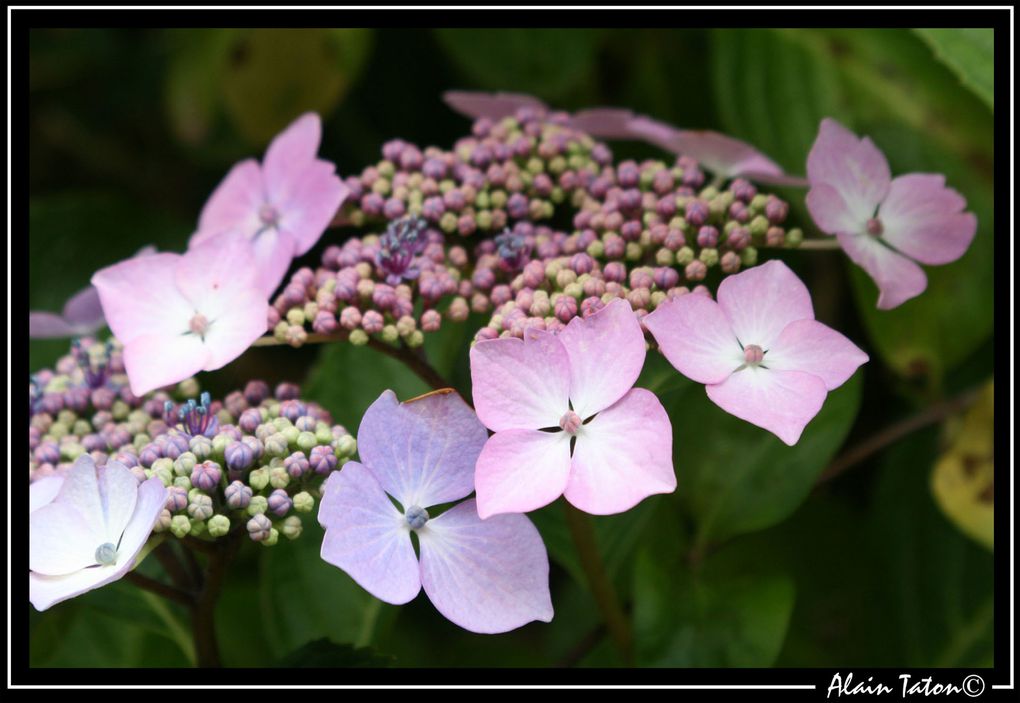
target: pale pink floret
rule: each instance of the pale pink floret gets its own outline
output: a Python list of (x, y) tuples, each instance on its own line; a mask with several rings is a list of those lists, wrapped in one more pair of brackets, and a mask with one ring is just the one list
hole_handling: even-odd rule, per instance
[[(540, 533), (524, 515), (501, 515), (485, 521), (479, 517), (474, 500), (465, 500), (437, 515), (436, 506), (463, 499), (472, 492), (475, 463), (488, 434), (465, 402), (454, 392), (432, 394), (400, 404), (391, 390), (385, 392), (365, 413), (357, 434), (361, 462), (347, 462), (342, 471), (334, 472), (324, 484), (318, 519), (326, 529), (321, 558), (347, 572), (356, 582), (382, 601), (400, 605), (414, 599), (422, 588), (442, 615), (467, 630), (482, 633), (506, 632), (535, 620), (549, 622), (553, 614), (548, 582), (549, 562)], [(413, 530), (418, 536), (421, 557), (416, 556), (410, 534)], [(403, 510), (396, 509), (391, 498), (399, 502)]]
[(727, 412), (776, 434), (784, 443), (795, 445), (808, 422), (818, 413), (828, 392), (842, 385), (869, 357), (840, 333), (815, 320), (808, 289), (783, 262), (772, 261), (725, 279), (719, 286), (716, 302), (705, 296), (686, 295), (663, 303), (643, 321), (672, 365), (688, 378), (706, 385), (707, 396)]
[(98, 291), (107, 323), (114, 334), (124, 345), (124, 362), (132, 392), (139, 396), (154, 389), (178, 382), (201, 371), (218, 369), (239, 356), (266, 330), (267, 297), (257, 285), (254, 255), (249, 241), (237, 234), (229, 234), (193, 247), (183, 255), (168, 253), (130, 259), (101, 270), (92, 276), (92, 283)]
[[(34, 482), (30, 489), (30, 600), (37, 610), (45, 610), (55, 604), (117, 580), (133, 568), (137, 556), (147, 540), (166, 501), (166, 488), (157, 477), (140, 483), (126, 467), (113, 460), (98, 469), (89, 455), (82, 455), (63, 478), (50, 477)], [(100, 547), (106, 548), (99, 561)]]
[(529, 329), (524, 339), (506, 338), (477, 342), (470, 353), (473, 396), (479, 419), (494, 432), (481, 452), (474, 475), (479, 514), (484, 518), (501, 513), (527, 512), (542, 507), (562, 495), (577, 508), (597, 515), (623, 512), (652, 494), (672, 492), (677, 485), (672, 462), (672, 428), (663, 406), (651, 392), (633, 387), (646, 357), (642, 330), (628, 302), (618, 299), (588, 318), (574, 318), (558, 335)]
[(253, 241), (261, 286), (267, 298), (278, 287), (294, 257), (302, 255), (315, 245), (350, 192), (337, 175), (333, 163), (316, 158), (322, 134), (319, 115), (308, 113), (298, 118), (271, 142), (261, 165), (254, 158), (237, 163), (209, 198), (200, 216), (198, 230), (191, 239), (192, 246), (235, 230)]
[(879, 288), (878, 308), (892, 309), (924, 291), (928, 282), (919, 264), (934, 265), (945, 264), (960, 258), (967, 250), (976, 232), (977, 220), (973, 213), (965, 212), (966, 201), (958, 192), (946, 186), (943, 175), (914, 173), (892, 178), (884, 155), (868, 137), (859, 138), (836, 121), (828, 118), (822, 121), (818, 136), (808, 157), (808, 178), (811, 186), (807, 196), (808, 209), (821, 231), (836, 236), (849, 257), (868, 272)]

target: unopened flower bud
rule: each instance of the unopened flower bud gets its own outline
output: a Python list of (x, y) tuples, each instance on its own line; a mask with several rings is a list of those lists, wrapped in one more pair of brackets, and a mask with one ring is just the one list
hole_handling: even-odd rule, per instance
[(187, 535), (191, 530), (191, 520), (185, 515), (177, 515), (172, 517), (170, 525), (170, 530), (174, 536), (180, 539)]
[(250, 538), (254, 541), (260, 542), (268, 539), (272, 528), (272, 523), (266, 516), (259, 514), (252, 517), (246, 524), (246, 528)]
[(207, 528), (210, 535), (214, 538), (224, 536), (229, 533), (230, 527), (230, 519), (221, 514), (217, 514), (208, 519)]
[(310, 512), (314, 509), (315, 501), (313, 497), (308, 492), (302, 491), (293, 496), (293, 506), (296, 512)]
[(230, 508), (237, 510), (247, 508), (251, 500), (253, 493), (251, 488), (240, 481), (234, 481), (227, 486), (224, 493), (227, 504)]

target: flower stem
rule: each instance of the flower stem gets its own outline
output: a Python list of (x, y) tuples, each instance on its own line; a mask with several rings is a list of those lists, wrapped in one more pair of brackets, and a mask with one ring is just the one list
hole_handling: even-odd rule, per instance
[(834, 237), (823, 239), (805, 239), (793, 249), (810, 250), (836, 250), (840, 249), (840, 242)]
[(580, 511), (564, 501), (567, 524), (594, 599), (625, 666), (633, 666), (633, 637), (629, 619), (619, 602), (612, 583), (609, 578), (597, 546), (593, 522), (589, 515)]
[(194, 598), (192, 594), (174, 586), (168, 585), (139, 573), (135, 570), (127, 573), (125, 579), (141, 589), (189, 607), (193, 604)]
[(241, 532), (235, 529), (232, 533), (211, 543), (216, 549), (209, 553), (206, 571), (202, 586), (196, 597), (191, 609), (192, 632), (198, 667), (203, 668), (221, 667), (220, 655), (215, 628), (215, 606), (223, 586), (228, 564), (236, 554), (241, 544)]

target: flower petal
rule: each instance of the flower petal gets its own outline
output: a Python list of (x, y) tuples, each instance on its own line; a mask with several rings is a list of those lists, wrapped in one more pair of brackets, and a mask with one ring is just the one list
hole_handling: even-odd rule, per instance
[(133, 567), (136, 557), (147, 541), (166, 503), (167, 497), (167, 489), (157, 477), (152, 477), (137, 485), (137, 498), (134, 509), (120, 539), (117, 555), (117, 565), (125, 567), (125, 571)]
[(780, 166), (749, 144), (740, 140), (718, 132), (706, 130), (677, 130), (672, 141), (672, 147), (677, 153), (692, 157), (713, 173), (727, 177), (733, 177), (752, 172), (767, 176), (784, 176), (783, 170)]
[(808, 179), (813, 189), (816, 184), (828, 184), (838, 192), (855, 220), (863, 224), (874, 215), (876, 209), (889, 191), (890, 183), (890, 171), (885, 157), (869, 138), (860, 138), (832, 118), (822, 119), (818, 135), (809, 153), (807, 164)]
[(509, 337), (478, 342), (470, 349), (470, 363), (474, 406), (479, 418), (485, 426), (494, 431), (516, 428), (521, 429), (535, 429), (557, 426), (562, 415), (568, 410), (571, 372), (568, 354), (563, 344), (553, 334), (544, 333), (529, 336), (527, 340)]
[(268, 201), (262, 170), (256, 160), (248, 159), (234, 165), (206, 202), (200, 215), (197, 233), (192, 236), (190, 246), (200, 243), (206, 239), (229, 230), (236, 230), (248, 237), (253, 236), (262, 226), (259, 216), (260, 207)]
[(62, 338), (75, 336), (77, 330), (62, 317), (52, 312), (38, 311), (31, 311), (29, 315), (29, 339), (39, 339)]
[(315, 160), (321, 140), (321, 121), (319, 115), (313, 112), (302, 114), (274, 138), (268, 147), (263, 160), (263, 170), (265, 177), (266, 191), (274, 205), (280, 205), (280, 193), (287, 190), (298, 178), (308, 165)]
[(166, 489), (158, 478), (150, 478), (138, 486), (136, 507), (118, 546), (116, 563), (108, 566), (92, 566), (59, 577), (30, 572), (30, 600), (37, 610), (45, 610), (55, 604), (117, 580), (133, 568), (138, 554), (146, 542), (159, 515), (163, 509), (166, 499)]
[(98, 292), (94, 287), (90, 285), (76, 293), (66, 301), (62, 312), (64, 319), (79, 329), (88, 329), (97, 330), (105, 324), (102, 307)]
[(868, 361), (868, 356), (842, 334), (815, 320), (800, 320), (791, 323), (785, 328), (766, 355), (763, 362), (770, 370), (784, 370), (805, 372), (820, 377), (829, 391), (839, 388), (863, 364)]
[(204, 345), (208, 351), (208, 359), (202, 370), (210, 371), (221, 368), (241, 355), (250, 347), (252, 343), (266, 332), (266, 324), (268, 304), (262, 292), (256, 288), (238, 289), (232, 287), (224, 291), (219, 301), (225, 311), (212, 321), (205, 335)]
[(921, 263), (932, 265), (946, 264), (959, 258), (966, 252), (976, 232), (977, 220), (973, 213), (960, 212), (966, 207), (966, 200), (956, 191), (945, 186), (944, 176), (937, 174), (918, 174), (903, 175), (893, 180), (887, 197), (880, 207), (879, 216), (884, 228), (882, 238), (898, 250)]
[(332, 473), (323, 486), (323, 496), (317, 519), (327, 529), (321, 549), (321, 558), (343, 570), (361, 586), (382, 601), (398, 605), (411, 601), (420, 591), (420, 575), (406, 520), (395, 508), (369, 469), (359, 462), (347, 462), (341, 471)]
[(719, 286), (717, 293), (717, 301), (730, 321), (734, 332), (743, 346), (754, 344), (768, 350), (786, 326), (794, 320), (815, 318), (809, 292), (803, 283), (786, 264), (778, 260), (771, 260), (763, 264), (725, 278)]
[(785, 443), (792, 446), (798, 441), (805, 426), (820, 410), (827, 394), (824, 381), (816, 375), (794, 371), (784, 371), (749, 367), (735, 373), (720, 384), (706, 386), (706, 391), (710, 399), (727, 412), (737, 417), (774, 433)]
[(680, 131), (671, 125), (655, 120), (643, 115), (638, 115), (631, 120), (628, 127), (632, 135), (670, 152), (675, 150), (674, 143)]
[(96, 272), (91, 279), (99, 294), (106, 320), (114, 335), (125, 344), (137, 337), (155, 334), (178, 334), (187, 331), (188, 321), (194, 313), (192, 305), (177, 288), (174, 271), (183, 257), (177, 254), (159, 253), (151, 256), (128, 259)]
[(631, 388), (638, 377), (645, 360), (646, 344), (643, 332), (629, 302), (622, 299), (614, 299), (601, 310), (587, 318), (575, 317), (557, 336), (567, 351), (570, 371), (570, 399), (574, 410), (583, 420), (618, 401)]
[(95, 530), (93, 520), (85, 518), (76, 503), (55, 501), (30, 513), (30, 541), (29, 564), (30, 570), (47, 575), (64, 575), (96, 564), (95, 550), (106, 541), (105, 535)]
[(920, 294), (926, 289), (927, 279), (923, 269), (915, 262), (893, 250), (872, 236), (865, 234), (851, 235), (837, 234), (840, 245), (849, 257), (869, 274), (879, 288), (880, 293), (877, 304), (878, 309), (891, 309)]
[(280, 227), (289, 233), (295, 242), (295, 256), (301, 256), (315, 245), (337, 213), (350, 191), (336, 174), (334, 164), (319, 160), (310, 163), (301, 171), (295, 173), (293, 179), (284, 186), (288, 192), (276, 201), (281, 212)]
[(397, 499), (405, 509), (415, 505), (426, 508), (464, 498), (474, 490), (474, 469), (480, 452), (488, 437), (488, 433), (475, 414), (455, 391), (431, 393), (404, 403), (398, 401), (393, 391), (387, 390), (366, 410), (359, 427), (357, 439), (360, 457), (387, 493)]
[(134, 513), (139, 489), (138, 479), (122, 464), (111, 459), (105, 466), (98, 468), (98, 484), (105, 523), (107, 541), (118, 544), (130, 519)]
[(196, 334), (150, 334), (131, 339), (124, 346), (123, 359), (132, 392), (138, 397), (155, 389), (174, 384), (198, 373), (209, 365), (210, 351)]
[(490, 93), (470, 91), (446, 91), (442, 96), (445, 103), (453, 110), (474, 119), (484, 117), (495, 120), (512, 115), (521, 107), (529, 107), (546, 111), (547, 107), (540, 99), (524, 94), (504, 92)]
[(703, 295), (686, 295), (662, 303), (642, 320), (659, 345), (660, 350), (673, 366), (685, 376), (700, 383), (719, 383), (744, 363), (743, 351), (727, 317), (718, 303)]
[[(255, 255), (251, 242), (239, 232), (231, 231), (192, 245), (180, 259), (174, 273), (174, 280), (178, 289), (188, 300), (194, 309), (212, 319), (231, 311), (229, 305), (220, 301), (228, 292), (256, 287)], [(148, 261), (156, 257), (148, 257), (139, 260)], [(185, 319), (185, 326), (190, 317)]]
[(30, 513), (39, 508), (52, 502), (56, 497), (59, 492), (65, 478), (60, 475), (50, 475), (36, 480), (31, 483), (29, 487), (29, 511)]
[(845, 233), (857, 233), (862, 231), (866, 224), (866, 220), (859, 220), (847, 205), (845, 201), (835, 187), (826, 183), (814, 183), (806, 195), (806, 204), (811, 217), (820, 230), (828, 234)]
[[(73, 506), (87, 523), (87, 530), (93, 538), (102, 540), (106, 535), (106, 523), (103, 502), (100, 491), (100, 470), (91, 456), (83, 453), (64, 476), (63, 483), (54, 501)], [(98, 542), (94, 548), (100, 546)]]
[(554, 614), (549, 589), (549, 565), (547, 553), (540, 534), (528, 518), (520, 514), (500, 515), (484, 520), (479, 518), (474, 500), (467, 500), (429, 521), (419, 533), (421, 549), (421, 578), (424, 589), (439, 612), (459, 626), (472, 632), (488, 634), (507, 632), (534, 620), (550, 622)]
[(601, 412), (580, 430), (576, 441), (570, 474), (564, 494), (569, 502), (580, 509), (593, 514), (614, 514), (628, 510), (649, 495), (672, 492), (677, 487), (672, 458), (672, 428), (667, 413), (656, 396), (648, 390), (635, 387), (613, 406)]
[(475, 474), (475, 486), (479, 515), (484, 519), (496, 514), (529, 512), (549, 504), (562, 494), (566, 486), (570, 469), (570, 436), (561, 431), (551, 433), (534, 430), (511, 429), (498, 432), (488, 439), (478, 458)]
[(636, 116), (629, 109), (602, 107), (579, 110), (570, 117), (570, 126), (593, 137), (601, 139), (634, 139), (634, 133), (631, 125)]

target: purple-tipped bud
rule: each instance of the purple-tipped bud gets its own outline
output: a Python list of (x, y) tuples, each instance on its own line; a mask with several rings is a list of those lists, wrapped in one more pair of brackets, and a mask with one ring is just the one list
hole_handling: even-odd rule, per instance
[(718, 242), (719, 235), (718, 231), (715, 227), (706, 225), (701, 227), (698, 232), (697, 238), (697, 242), (700, 247), (715, 248)]
[(139, 464), (148, 469), (155, 461), (163, 456), (162, 448), (158, 445), (150, 442), (143, 447), (138, 455)]
[(251, 447), (240, 441), (232, 441), (227, 446), (224, 452), (225, 463), (229, 471), (234, 472), (239, 472), (248, 469), (255, 461), (255, 454)]
[(679, 282), (680, 275), (673, 267), (658, 267), (654, 272), (653, 277), (656, 287), (663, 291), (666, 291), (676, 286)]
[(219, 465), (211, 461), (206, 461), (196, 465), (191, 474), (190, 478), (192, 485), (204, 491), (209, 491), (215, 488), (218, 484), (222, 476), (222, 473)]
[(590, 297), (582, 301), (581, 308), (582, 315), (586, 318), (605, 307), (605, 303), (600, 298)]
[(277, 489), (272, 492), (268, 498), (268, 508), (277, 515), (282, 517), (290, 510), (293, 504), (292, 500), (284, 489)]
[(700, 227), (706, 222), (710, 214), (710, 210), (708, 204), (702, 200), (696, 199), (687, 202), (685, 210), (685, 219), (691, 225)]
[(227, 486), (224, 493), (227, 504), (230, 508), (237, 510), (247, 508), (253, 495), (252, 489), (240, 481), (236, 480)]
[(309, 462), (304, 453), (299, 451), (293, 453), (284, 460), (284, 467), (291, 478), (297, 478), (309, 472)]
[(177, 512), (185, 509), (188, 504), (188, 491), (179, 486), (170, 486), (167, 490), (167, 498), (165, 508), (171, 512)]
[(703, 280), (707, 272), (707, 267), (703, 261), (695, 260), (689, 263), (685, 268), (685, 276), (687, 280), (696, 281)]
[(751, 242), (751, 236), (749, 231), (743, 227), (734, 227), (727, 236), (727, 245), (731, 248), (737, 250), (741, 250), (747, 247)]
[(263, 514), (259, 514), (254, 516), (247, 522), (246, 526), (249, 536), (253, 541), (260, 542), (269, 538), (272, 530), (272, 524), (268, 517)]
[(634, 269), (630, 274), (629, 281), (631, 288), (650, 288), (654, 283), (653, 275), (648, 269), (642, 268)]
[(382, 331), (385, 324), (384, 316), (376, 310), (367, 310), (362, 317), (361, 324), (365, 332), (369, 334), (376, 334)]
[(765, 214), (770, 223), (775, 224), (781, 224), (786, 218), (788, 213), (789, 207), (787, 203), (774, 196), (769, 196), (765, 208)]
[(308, 463), (314, 472), (321, 475), (326, 475), (333, 471), (337, 465), (337, 459), (331, 447), (319, 445), (313, 448), (311, 451)]
[(608, 262), (603, 269), (603, 275), (606, 281), (621, 283), (625, 281), (627, 277), (627, 270), (626, 265), (621, 262)]
[(276, 399), (281, 401), (290, 400), (294, 400), (298, 398), (300, 394), (300, 389), (298, 385), (286, 382), (279, 383), (275, 390), (275, 395)]
[(242, 413), (238, 421), (238, 425), (242, 431), (248, 434), (253, 434), (255, 430), (262, 422), (262, 418), (260, 410), (256, 408), (250, 408)]
[(292, 422), (296, 421), (300, 417), (306, 414), (306, 410), (304, 404), (297, 400), (285, 400), (280, 404), (279, 411), (280, 416), (286, 418)]

